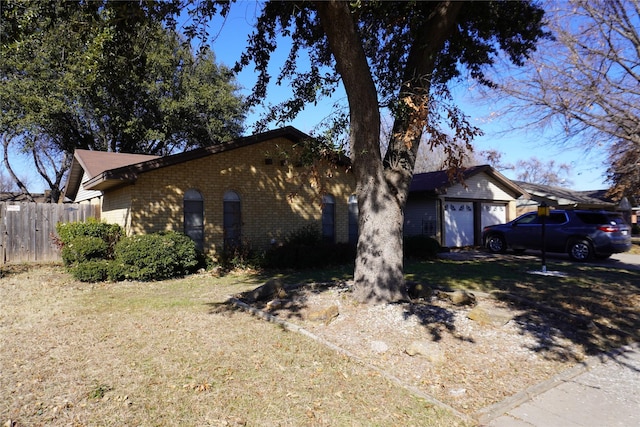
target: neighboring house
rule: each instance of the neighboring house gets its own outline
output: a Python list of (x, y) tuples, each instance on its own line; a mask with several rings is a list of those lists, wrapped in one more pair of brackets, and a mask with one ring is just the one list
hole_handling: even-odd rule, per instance
[(538, 184), (529, 183), (520, 181), (513, 181), (528, 192), (530, 198), (526, 199), (520, 199), (518, 202), (518, 213), (520, 214), (536, 210), (540, 204), (545, 203), (552, 208), (563, 209), (578, 209), (617, 210), (618, 204), (606, 197), (607, 190), (576, 191), (560, 187)]
[[(0, 192), (0, 202), (28, 202), (32, 200), (24, 194), (20, 192)], [(34, 202), (39, 203), (45, 203), (50, 193), (47, 192), (43, 193), (31, 193)]]
[(634, 211), (632, 205), (626, 197), (617, 202), (606, 196), (607, 190), (599, 190), (577, 191), (559, 187), (515, 181), (518, 185), (526, 190), (530, 194), (530, 199), (522, 199), (518, 200), (518, 213), (521, 214), (536, 210), (540, 204), (544, 203), (552, 208), (559, 209), (575, 209), (598, 210), (616, 211), (620, 212), (628, 223), (632, 224), (637, 222), (637, 216), (634, 216)]
[(354, 208), (355, 178), (349, 170), (349, 160), (341, 157), (325, 158), (311, 165), (303, 165), (306, 148), (313, 141), (309, 136), (292, 127), (286, 127), (212, 146), (164, 157), (79, 150), (75, 152), (64, 195), (74, 202), (98, 204), (102, 209), (101, 219), (107, 222), (120, 224), (128, 235), (149, 233), (167, 230), (181, 231), (190, 236), (200, 248), (211, 254), (245, 245), (258, 249), (280, 242), (292, 232), (310, 224), (317, 225), (327, 241), (346, 242), (357, 236), (357, 223), (353, 219)]
[(405, 210), (404, 234), (408, 236), (417, 235), (425, 235), (433, 237), (444, 246), (453, 247), (480, 245), (482, 228), (487, 225), (508, 222), (516, 217), (516, 199), (527, 194), (524, 190), (488, 165), (469, 167), (462, 172), (463, 183), (453, 179), (444, 171), (416, 174), (410, 186), (410, 193)]

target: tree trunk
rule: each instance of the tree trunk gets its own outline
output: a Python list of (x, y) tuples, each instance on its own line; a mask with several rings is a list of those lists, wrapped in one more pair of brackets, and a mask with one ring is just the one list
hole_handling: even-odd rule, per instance
[(403, 213), (392, 188), (385, 178), (379, 146), (380, 120), (376, 88), (347, 2), (316, 2), (319, 15), (336, 61), (336, 66), (343, 80), (350, 108), (350, 140), (354, 172), (356, 177), (359, 214), (359, 240), (354, 275), (354, 297), (361, 302), (385, 303), (408, 299), (404, 284), (402, 236)]
[(461, 6), (458, 2), (442, 2), (436, 12), (417, 30), (405, 72), (405, 82), (400, 91), (400, 99), (405, 103), (407, 113), (395, 121), (393, 134), (383, 164), (379, 148), (380, 120), (377, 92), (361, 42), (347, 2), (334, 1), (326, 2), (318, 1), (316, 6), (332, 52), (336, 61), (336, 67), (342, 78), (350, 107), (350, 138), (353, 166), (356, 178), (359, 213), (359, 236), (354, 275), (354, 297), (361, 302), (374, 303), (387, 303), (408, 300), (404, 279), (403, 252), (403, 228), (405, 207), (422, 130), (427, 123), (430, 80), (437, 54), (455, 24), (455, 18)]
[(415, 38), (409, 53), (399, 97), (404, 106), (403, 113), (396, 116), (384, 161), (387, 178), (396, 190), (398, 201), (402, 210), (404, 210), (414, 169), (419, 146), (425, 126), (429, 126), (429, 116), (431, 83), (431, 77), (434, 70), (437, 55), (455, 27), (457, 16), (462, 7), (462, 2), (443, 1), (434, 9), (434, 13), (415, 31)]

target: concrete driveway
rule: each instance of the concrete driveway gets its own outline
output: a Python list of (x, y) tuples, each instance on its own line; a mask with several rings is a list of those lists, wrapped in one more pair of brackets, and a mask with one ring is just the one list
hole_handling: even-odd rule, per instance
[(640, 269), (640, 255), (637, 254), (623, 253), (612, 255), (610, 259), (599, 262), (599, 264), (605, 265), (609, 265), (613, 267), (619, 268)]
[[(627, 253), (621, 253), (617, 254), (613, 254), (610, 258), (602, 260), (594, 259), (583, 264), (594, 265), (599, 265), (607, 267), (640, 270), (640, 255)], [(547, 254), (547, 263), (552, 264), (554, 260), (560, 260), (574, 263), (567, 254), (551, 253), (553, 254)], [(541, 259), (541, 251), (528, 251), (522, 256), (534, 256)]]
[[(461, 250), (454, 249), (450, 252), (440, 253), (439, 257), (445, 259), (457, 259), (461, 260), (466, 259), (499, 258), (501, 257), (518, 258), (529, 260), (541, 259), (541, 251), (527, 251), (523, 254), (514, 254), (511, 250), (504, 254), (493, 254), (483, 249)], [(640, 254), (620, 253), (614, 254), (609, 258), (604, 260), (593, 260), (584, 264), (605, 266), (605, 267), (640, 270)], [(546, 256), (547, 267), (551, 270), (554, 262), (572, 262), (567, 254), (561, 253), (547, 253)]]

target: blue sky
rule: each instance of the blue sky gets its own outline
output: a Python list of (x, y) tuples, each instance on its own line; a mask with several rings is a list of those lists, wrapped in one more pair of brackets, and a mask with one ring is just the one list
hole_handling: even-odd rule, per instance
[[(570, 149), (550, 143), (552, 139), (550, 130), (546, 132), (533, 130), (513, 132), (507, 132), (511, 127), (509, 119), (495, 115), (494, 106), (486, 103), (478, 103), (472, 91), (461, 83), (454, 91), (456, 102), (471, 119), (472, 123), (482, 129), (485, 134), (474, 141), (475, 151), (480, 151), (494, 149), (503, 153), (503, 162), (514, 164), (519, 160), (526, 160), (535, 157), (543, 161), (553, 159), (557, 163), (565, 163), (571, 165), (571, 172), (568, 178), (572, 183), (571, 188), (577, 190), (588, 190), (608, 188), (605, 179), (606, 166), (602, 163), (607, 159), (603, 154), (594, 151), (586, 152), (582, 149)], [(253, 23), (258, 12), (259, 5), (252, 1), (234, 3), (226, 20), (216, 19), (210, 27), (211, 46), (218, 62), (231, 67), (240, 56), (244, 48)], [(330, 99), (313, 106), (308, 106), (294, 121), (286, 124), (294, 126), (304, 132), (309, 132), (327, 115), (336, 99)], [(27, 174), (34, 169), (28, 162), (19, 167), (19, 175), (29, 176), (29, 187), (32, 191), (41, 192), (45, 187), (38, 176)], [(255, 73), (251, 67), (247, 67), (237, 78), (242, 94), (248, 94), (255, 81)], [(268, 94), (267, 103), (275, 104), (286, 99), (289, 94), (288, 88), (272, 86)], [(262, 112), (258, 109), (249, 116), (246, 124), (249, 128)], [(284, 45), (277, 49), (276, 54), (283, 56), (288, 52), (288, 46)], [(517, 174), (515, 171), (502, 171), (508, 178), (515, 179)], [(275, 66), (271, 75), (277, 75), (277, 70)]]

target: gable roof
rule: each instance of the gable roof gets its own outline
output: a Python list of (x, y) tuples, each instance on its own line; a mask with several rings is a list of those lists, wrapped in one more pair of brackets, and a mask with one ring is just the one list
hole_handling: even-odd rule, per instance
[(109, 169), (117, 168), (158, 158), (160, 156), (137, 154), (96, 151), (80, 149), (76, 149), (74, 155), (65, 187), (64, 196), (74, 200), (79, 190), (81, 182), (85, 175), (90, 178), (97, 176)]
[(164, 167), (181, 163), (218, 153), (251, 145), (277, 138), (286, 138), (294, 142), (299, 142), (312, 137), (290, 126), (283, 128), (249, 136), (202, 148), (164, 157), (145, 155), (81, 150), (76, 150), (65, 191), (65, 196), (73, 200), (77, 194), (83, 176), (82, 171), (86, 172), (89, 179), (82, 183), (84, 188), (88, 190), (104, 190), (124, 184), (135, 183), (139, 174)]
[(612, 208), (616, 206), (615, 202), (605, 196), (607, 190), (576, 191), (560, 187), (530, 183), (519, 181), (514, 181), (523, 188), (530, 194), (532, 199), (540, 203), (544, 202), (550, 205), (560, 207), (570, 207), (587, 209), (600, 208)]
[[(444, 171), (439, 171), (415, 174), (411, 183), (409, 192), (424, 192), (438, 195), (447, 193), (447, 189), (461, 182), (454, 176), (452, 179), (445, 169)], [(466, 168), (461, 171), (462, 179), (466, 180), (480, 173), (484, 173), (496, 181), (501, 185), (516, 198), (520, 196), (528, 196), (527, 191), (514, 182), (510, 180), (489, 165), (480, 165)]]

